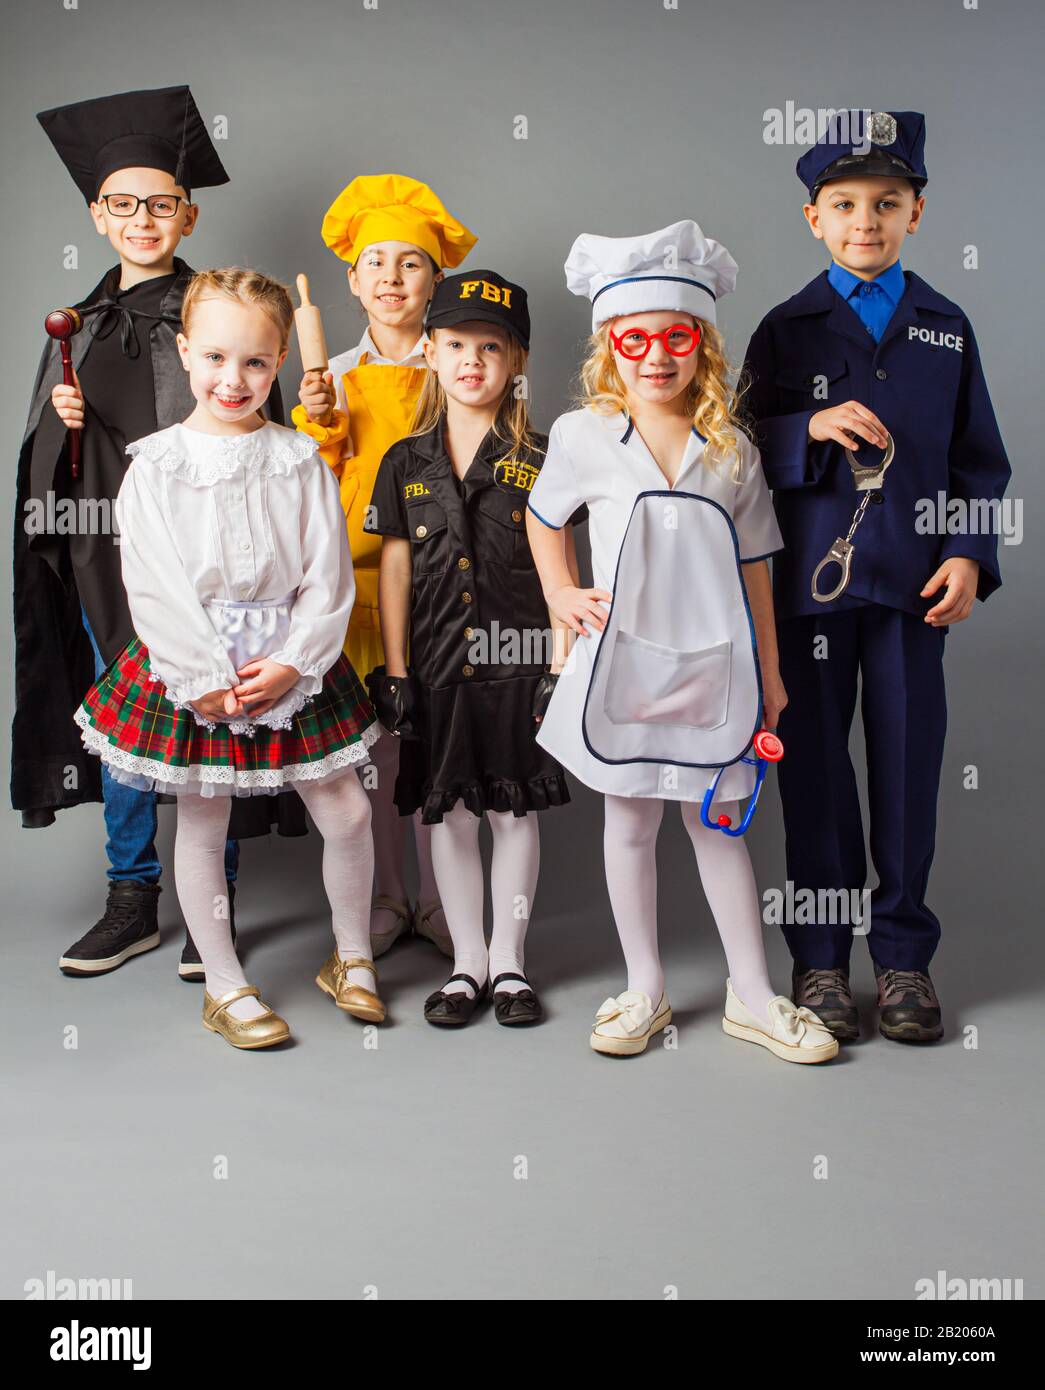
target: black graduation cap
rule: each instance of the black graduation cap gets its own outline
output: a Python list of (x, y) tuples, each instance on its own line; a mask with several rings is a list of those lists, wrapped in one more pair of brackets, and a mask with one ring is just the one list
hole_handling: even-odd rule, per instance
[(175, 182), (186, 189), (215, 186), (230, 181), (187, 85), (161, 89), (132, 91), (71, 104), (39, 113), (37, 118), (87, 201), (95, 201), (103, 181), (116, 170), (134, 167), (158, 168), (173, 175)]

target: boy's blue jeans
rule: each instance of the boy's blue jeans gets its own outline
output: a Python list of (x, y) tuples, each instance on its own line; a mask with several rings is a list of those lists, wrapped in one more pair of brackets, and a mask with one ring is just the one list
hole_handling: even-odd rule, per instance
[[(101, 770), (105, 821), (108, 838), (106, 850), (109, 861), (108, 878), (114, 882), (131, 879), (154, 883), (160, 879), (161, 869), (155, 846), (157, 827), (157, 799), (154, 793), (137, 790), (118, 781), (103, 762)], [(225, 854), (226, 879), (236, 880), (239, 858), (239, 846), (237, 840), (227, 839)], [(106, 667), (85, 613), (82, 609), (84, 627), (90, 639), (95, 662), (95, 680), (100, 677)]]

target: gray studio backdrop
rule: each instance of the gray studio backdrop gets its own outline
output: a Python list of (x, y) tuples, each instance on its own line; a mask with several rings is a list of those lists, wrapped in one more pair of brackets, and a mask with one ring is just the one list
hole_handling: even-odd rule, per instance
[[(2, 426), (12, 508), (13, 471), (48, 309), (80, 299), (113, 259), (34, 118), (39, 109), (116, 90), (189, 82), (206, 120), (227, 117), (228, 138), (219, 147), (232, 183), (200, 194), (201, 223), (183, 251), (192, 266), (252, 265), (288, 281), (308, 271), (332, 352), (356, 342), (363, 324), (348, 293), (344, 267), (320, 241), (320, 220), (333, 195), (360, 172), (403, 171), (427, 181), (480, 238), (467, 265), (491, 265), (527, 287), (534, 327), (531, 367), (535, 419), (544, 430), (569, 403), (589, 306), (566, 292), (561, 263), (580, 230), (625, 235), (693, 216), (739, 260), (739, 286), (720, 311), (734, 361), (762, 315), (824, 267), (823, 252), (805, 228), (794, 164), (800, 149), (765, 140), (766, 109), (854, 106), (927, 112), (928, 213), (903, 262), (965, 308), (973, 321), (1024, 511), (1023, 543), (1002, 548), (1003, 589), (948, 638), (949, 730), (931, 903), (944, 924), (939, 970), (952, 1047), (932, 1054), (868, 1046), (858, 1057), (878, 1100), (860, 1094), (857, 1064), (838, 1069), (831, 1101), (861, 1125), (862, 1196), (836, 1197), (839, 1231), (862, 1200), (877, 1207), (879, 1262), (824, 1269), (803, 1291), (825, 1298), (867, 1291), (909, 1298), (915, 1277), (949, 1258), (952, 1273), (1029, 1273), (1014, 1211), (1008, 1257), (996, 1249), (998, 1222), (972, 1213), (979, 1180), (1027, 1137), (996, 1130), (1021, 1108), (1011, 1010), (1027, 1006), (1040, 969), (1041, 552), (1042, 26), (1038, 0), (875, 0), (732, 1), (654, 0), (180, 0), (4, 0), (2, 191), (6, 314)], [(62, 813), (50, 830), (23, 832), (13, 812), (2, 823), (5, 1030), (19, 1070), (19, 1210), (46, 1208), (92, 1164), (111, 1161), (111, 1122), (147, 1169), (151, 1129), (169, 1136), (163, 1098), (181, 1085), (210, 1104), (230, 1059), (198, 1028), (197, 1001), (173, 983), (178, 916), (172, 890), (161, 902), (167, 948), (107, 979), (78, 985), (57, 975), (56, 955), (95, 918), (104, 890), (100, 806)], [(737, 1095), (736, 1067), (755, 1096), (739, 1145), (758, 1143), (794, 1070), (723, 1044), (716, 1028), (723, 967), (676, 815), (668, 813), (662, 838), (661, 925), (675, 996), (701, 999), (686, 1078), (660, 1086), (652, 1056), (613, 1072), (589, 1068), (585, 1037), (594, 1006), (624, 985), (603, 883), (599, 800), (579, 787), (571, 810), (548, 817), (531, 957), (546, 991), (561, 986), (555, 1026), (527, 1049), (494, 1039), (515, 1079), (512, 1106), (551, 1096), (584, 1127), (568, 1141), (580, 1153), (614, 1106), (630, 1105), (639, 1136), (689, 1098), (686, 1139), (638, 1226), (673, 1249), (679, 1211), (663, 1193), (687, 1193), (689, 1180), (727, 1185), (741, 1170), (748, 1195), (774, 1186), (731, 1153), (710, 1154), (708, 1124)], [(662, 1268), (643, 1246), (630, 1274), (587, 1257), (584, 1229), (609, 1233), (633, 1189), (593, 1151), (583, 1185), (530, 1219), (558, 1263), (507, 1275), (495, 1260), (499, 1190), (433, 1139), (426, 1172), (444, 1172), (435, 1207), (478, 1193), (478, 1267), (435, 1288), (422, 1263), (385, 1280), (400, 1292), (654, 1296), (683, 1278), (683, 1293), (774, 1294), (773, 1278), (737, 1263), (734, 1234), (751, 1250), (765, 1247), (756, 1217), (700, 1218), (705, 1257)], [(137, 1274), (140, 1294), (185, 1290), (196, 1266), (164, 1225), (150, 1226), (155, 1186), (132, 1218), (48, 1220), (13, 1242), (1, 1293), (21, 1297), (22, 1279), (60, 1265), (63, 1273)], [(319, 1005), (309, 972), (325, 945), (316, 835), (308, 841), (247, 846), (243, 876), (258, 920), (269, 923), (267, 979), (292, 981), (303, 1023)], [(928, 1155), (921, 1193), (932, 1210), (941, 1201), (928, 1174), (952, 1173), (949, 1207), (970, 1212), (957, 1241), (942, 1208), (935, 1247), (910, 1254), (895, 1285), (895, 1251), (918, 1225), (913, 1212), (890, 1227), (889, 1205), (902, 1187), (875, 1159), (884, 1106), (900, 1086), (915, 1130), (945, 1126), (948, 1152)], [(447, 1073), (417, 1016), (442, 967), (433, 955), (388, 968), (403, 988), (395, 1086), (424, 1112), (427, 1085), (446, 1097)], [(319, 1114), (274, 1126), (262, 1088), (243, 1125), (262, 1124), (274, 1155), (296, 1124), (319, 1126), (308, 1147), (321, 1155), (332, 1071), (316, 1077), (302, 1048), (267, 1073), (307, 1092), (314, 1076)], [(454, 1053), (475, 1099), (455, 1115), (476, 1155), (504, 1103), (471, 1033)], [(288, 1291), (356, 1295), (368, 1272), (330, 1274), (331, 1251), (291, 1260)], [(772, 790), (749, 837), (764, 888), (785, 879), (779, 806)], [(52, 1057), (64, 1024), (102, 1016), (112, 1036), (106, 1063)], [(964, 1059), (959, 1029), (990, 1017), (1007, 1039), (1005, 1057)], [(216, 1228), (208, 1197), (186, 1197), (180, 1168), (162, 1175), (179, 1211), (198, 1214), (197, 1250)], [(995, 1130), (975, 1174), (947, 1162), (986, 1114)], [(402, 1193), (421, 1178), (395, 1176), (416, 1243), (439, 1245), (439, 1223)], [(951, 1119), (925, 1117), (936, 1067), (945, 1075)], [(145, 1039), (150, 1085), (123, 1061), (133, 1038)], [(36, 1127), (40, 1095), (64, 1096), (60, 1120)], [(553, 1222), (577, 1200), (586, 1215), (566, 1221), (565, 1250), (552, 1242)], [(382, 1165), (374, 1148), (366, 1185), (380, 1208)], [(774, 930), (766, 931), (780, 987), (788, 969)], [(308, 918), (309, 952), (288, 945), (293, 923)], [(280, 379), (293, 402), (299, 376), (293, 351)], [(163, 812), (161, 849), (169, 866), (173, 813)], [(13, 694), (10, 672), (0, 691), (5, 733)], [(178, 1095), (182, 1124), (193, 1124), (193, 1095)], [(219, 1297), (230, 1290), (205, 1276), (196, 1291)], [(10, 604), (5, 602), (0, 638), (10, 650)], [(856, 943), (862, 989), (867, 994), (866, 950)], [(810, 1085), (782, 1105), (813, 1104)], [(78, 247), (78, 268), (62, 267), (69, 245)], [(209, 1154), (234, 1140), (204, 1138)]]

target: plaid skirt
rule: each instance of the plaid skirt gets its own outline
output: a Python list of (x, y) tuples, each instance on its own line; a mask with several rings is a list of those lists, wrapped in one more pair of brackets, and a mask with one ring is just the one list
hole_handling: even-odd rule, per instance
[(325, 677), (320, 692), (292, 717), (290, 729), (271, 729), (256, 723), (251, 733), (234, 732), (219, 722), (212, 729), (198, 723), (191, 709), (177, 709), (167, 697), (165, 684), (151, 674), (147, 648), (135, 637), (95, 683), (74, 715), (86, 749), (100, 756), (113, 778), (143, 791), (210, 796), (275, 794), (306, 782), (326, 781), (369, 759), (368, 750), (382, 731), (349, 659), (342, 653)]

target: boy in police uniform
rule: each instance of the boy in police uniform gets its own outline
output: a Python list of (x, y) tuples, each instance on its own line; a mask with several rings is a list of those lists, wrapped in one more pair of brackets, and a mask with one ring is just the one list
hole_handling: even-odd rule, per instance
[[(859, 677), (867, 751), (871, 850), (880, 882), (872, 896), (868, 940), (877, 982), (881, 1033), (896, 1042), (933, 1042), (942, 1036), (940, 1005), (928, 972), (941, 927), (924, 899), (932, 857), (946, 715), (942, 662), (946, 631), (1000, 586), (996, 533), (975, 528), (997, 505), (1010, 475), (971, 326), (960, 308), (899, 264), (904, 238), (917, 232), (924, 210), (924, 117), (918, 112), (842, 112), (796, 166), (809, 195), (803, 215), (831, 255), (831, 267), (765, 317), (751, 340), (744, 369), (751, 384), (747, 400), (786, 545), (773, 564), (781, 671), (790, 700), (778, 727), (788, 753), (780, 769), (789, 879), (799, 888), (860, 891), (866, 878), (863, 826), (848, 742)], [(793, 1000), (814, 1009), (841, 1041), (859, 1037), (858, 1016), (849, 983), (850, 921), (784, 926), (794, 963)], [(871, 467), (886, 462), (890, 436), (896, 459), (881, 476), (880, 505), (867, 506), (854, 535), (850, 583), (828, 602), (813, 597), (813, 572), (837, 539), (847, 537), (860, 499), (846, 448)], [(941, 493), (967, 508), (964, 534), (945, 534), (944, 518), (931, 531), (916, 519)], [(836, 587), (841, 571), (831, 564), (817, 582), (822, 596)]]

